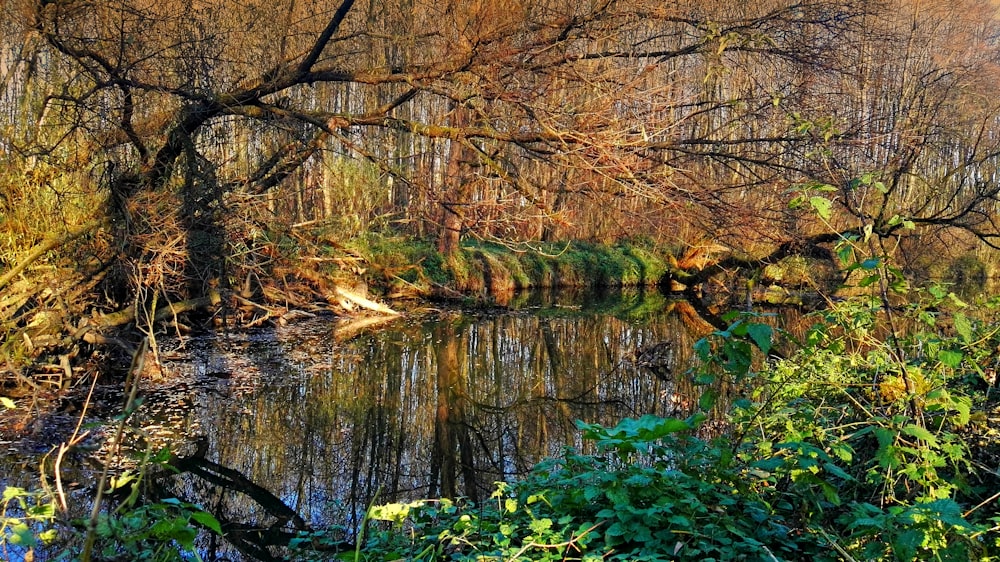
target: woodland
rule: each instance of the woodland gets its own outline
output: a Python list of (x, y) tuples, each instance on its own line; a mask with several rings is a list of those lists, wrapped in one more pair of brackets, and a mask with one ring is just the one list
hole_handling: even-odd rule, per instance
[[(236, 326), (291, 321), (299, 310), (394, 312), (386, 300), (463, 295), (463, 252), (483, 245), (522, 255), (559, 256), (571, 246), (633, 244), (659, 256), (663, 270), (638, 282), (692, 291), (736, 270), (754, 283), (769, 266), (802, 257), (835, 271), (838, 282), (800, 281), (834, 307), (844, 283), (870, 291), (882, 313), (909, 304), (921, 320), (963, 302), (953, 293), (912, 289), (936, 281), (983, 283), (994, 273), (1000, 243), (1000, 22), (997, 4), (982, 0), (674, 0), (310, 1), (296, 0), (3, 0), (0, 13), (0, 385), (11, 398), (57, 390), (98, 371), (123, 369), (163, 324), (180, 333), (197, 323)], [(993, 553), (995, 499), (959, 490), (994, 510), (962, 528), (950, 504), (933, 504), (941, 542), (902, 533), (887, 551), (865, 550), (890, 524), (865, 510), (924, 524), (917, 511), (888, 511), (892, 502), (942, 501), (956, 490), (924, 469), (914, 482), (888, 475), (851, 516), (863, 521), (836, 551), (843, 559), (904, 559), (912, 553)], [(941, 454), (931, 463), (959, 461), (930, 428), (928, 409), (969, 421), (969, 404), (949, 398), (924, 399), (902, 365), (902, 394), (893, 394), (884, 419), (876, 451), (886, 459), (889, 429)], [(773, 347), (761, 324), (736, 321), (733, 328), (706, 329), (704, 378), (747, 375)], [(963, 355), (934, 355), (936, 367), (977, 369), (983, 386), (996, 385), (983, 347), (994, 337), (988, 314), (935, 324)], [(565, 466), (591, 474), (637, 469), (634, 444), (695, 429), (702, 420), (692, 418), (620, 432), (589, 427), (590, 435), (618, 453), (625, 469), (578, 458)], [(753, 465), (811, 489), (810, 508), (785, 514), (803, 528), (826, 506), (841, 504), (799, 447), (795, 463)], [(830, 315), (825, 351), (843, 358), (873, 347), (904, 363), (903, 340), (842, 340), (862, 318), (884, 327), (884, 315)], [(715, 483), (740, 481), (733, 456), (712, 448), (690, 453), (724, 472)], [(839, 469), (836, 446), (820, 444), (828, 475), (861, 490), (871, 479)], [(575, 527), (542, 550), (556, 559), (581, 538)], [(569, 490), (571, 477), (551, 470), (535, 483)], [(540, 532), (514, 546), (512, 553), (542, 541)], [(787, 540), (745, 531), (748, 541)], [(608, 534), (608, 546), (634, 543)], [(833, 552), (818, 539), (816, 552)], [(587, 503), (567, 496), (567, 507)]]

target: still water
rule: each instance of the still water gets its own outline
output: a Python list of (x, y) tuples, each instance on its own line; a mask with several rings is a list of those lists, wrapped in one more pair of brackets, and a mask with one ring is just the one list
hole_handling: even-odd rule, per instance
[[(287, 543), (288, 534), (298, 528), (343, 527), (348, 540), (370, 502), (389, 502), (441, 496), (488, 497), (496, 482), (521, 476), (543, 457), (559, 454), (566, 446), (587, 450), (574, 423), (578, 420), (613, 425), (626, 416), (687, 414), (697, 394), (676, 375), (691, 367), (693, 342), (711, 327), (692, 321), (690, 305), (653, 292), (628, 291), (599, 294), (526, 295), (502, 310), (477, 311), (439, 310), (408, 314), (389, 323), (367, 328), (325, 316), (248, 333), (203, 335), (180, 342), (159, 338), (164, 377), (144, 388), (146, 413), (134, 419), (167, 435), (162, 426), (177, 425), (172, 448), (198, 452), (182, 467), (189, 471), (168, 481), (169, 493), (199, 504), (222, 520), (243, 555), (231, 544), (204, 544), (206, 559), (268, 558), (261, 542)], [(168, 413), (154, 413), (159, 403), (172, 403)], [(240, 537), (253, 529), (253, 539)]]

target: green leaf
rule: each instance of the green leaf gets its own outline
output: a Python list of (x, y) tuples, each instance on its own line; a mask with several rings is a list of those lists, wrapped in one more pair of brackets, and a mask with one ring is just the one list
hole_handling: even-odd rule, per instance
[(18, 487), (9, 486), (4, 489), (2, 496), (2, 501), (7, 502), (12, 499), (23, 496), (28, 495), (27, 491), (25, 489)]
[(212, 514), (204, 511), (196, 511), (191, 514), (191, 518), (198, 523), (219, 535), (223, 534), (220, 523)]
[(708, 362), (711, 356), (711, 345), (707, 338), (702, 338), (695, 342), (693, 347), (700, 360), (704, 362)]
[(841, 263), (845, 265), (849, 263), (853, 254), (853, 247), (848, 243), (840, 243), (836, 246), (835, 251)]
[(705, 411), (709, 411), (714, 407), (717, 402), (719, 392), (712, 388), (709, 388), (704, 391), (699, 398), (699, 409)]
[(874, 274), (866, 277), (861, 280), (858, 285), (860, 287), (867, 287), (877, 282), (880, 278), (880, 274)]
[(865, 270), (870, 271), (877, 269), (881, 261), (877, 258), (869, 258), (860, 263), (860, 267)]
[(24, 547), (34, 547), (36, 544), (36, 540), (30, 528), (24, 522), (19, 522), (11, 527), (12, 536), (10, 538), (10, 543), (16, 545)]
[(900, 432), (924, 441), (931, 446), (936, 446), (936, 437), (926, 428), (911, 424), (903, 427)]
[(816, 196), (809, 197), (809, 201), (819, 217), (825, 220), (829, 220), (831, 217), (832, 202), (824, 197)]
[(772, 346), (773, 330), (770, 325), (754, 323), (755, 324), (749, 324), (747, 328), (748, 334), (764, 355), (768, 354)]
[(897, 560), (917, 560), (917, 550), (922, 546), (924, 539), (924, 532), (918, 529), (910, 529), (901, 533), (892, 540), (892, 544), (894, 555)]
[(15, 409), (16, 405), (13, 400), (7, 397), (0, 397), (0, 405), (8, 409)]
[(971, 322), (967, 316), (960, 312), (955, 312), (953, 319), (955, 331), (966, 344), (973, 342), (973, 327)]
[(855, 481), (855, 478), (834, 463), (827, 462), (822, 465), (825, 471), (846, 481)]
[(946, 366), (952, 368), (957, 368), (961, 363), (964, 355), (961, 351), (941, 350), (938, 354), (939, 361)]

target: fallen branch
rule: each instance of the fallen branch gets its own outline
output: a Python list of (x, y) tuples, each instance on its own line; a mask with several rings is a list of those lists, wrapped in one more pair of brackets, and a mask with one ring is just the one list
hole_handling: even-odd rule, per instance
[[(208, 295), (175, 303), (169, 303), (156, 311), (153, 316), (153, 322), (165, 320), (186, 312), (218, 305), (221, 301), (221, 297), (216, 291), (211, 291)], [(104, 315), (101, 323), (102, 327), (114, 327), (126, 324), (135, 320), (135, 307), (129, 307), (116, 312)]]
[(398, 316), (400, 313), (386, 306), (366, 298), (358, 294), (339, 287), (335, 287), (335, 296), (340, 297), (341, 305), (350, 311), (351, 307), (344, 303), (348, 303), (383, 314)]
[(50, 250), (69, 242), (97, 228), (105, 223), (105, 219), (100, 219), (74, 228), (70, 228), (60, 236), (55, 236), (47, 239), (36, 245), (22, 261), (13, 267), (6, 273), (0, 277), (0, 290), (2, 288), (34, 262)]

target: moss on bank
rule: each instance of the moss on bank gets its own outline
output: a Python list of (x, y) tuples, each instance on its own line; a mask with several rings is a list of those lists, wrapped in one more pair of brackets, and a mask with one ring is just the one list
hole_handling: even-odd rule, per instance
[(401, 237), (365, 237), (350, 241), (346, 246), (366, 259), (371, 265), (366, 275), (373, 284), (380, 285), (386, 294), (400, 296), (452, 296), (463, 295), (499, 297), (527, 288), (655, 285), (668, 270), (668, 253), (650, 244), (624, 242), (610, 246), (577, 241), (552, 244), (540, 244), (529, 249), (475, 241), (465, 242), (456, 254), (449, 256), (442, 255), (427, 241)]

